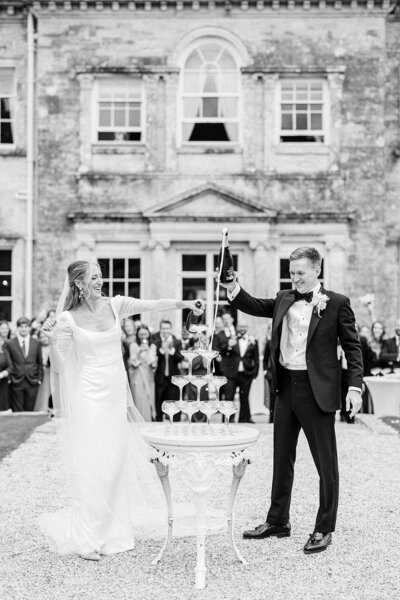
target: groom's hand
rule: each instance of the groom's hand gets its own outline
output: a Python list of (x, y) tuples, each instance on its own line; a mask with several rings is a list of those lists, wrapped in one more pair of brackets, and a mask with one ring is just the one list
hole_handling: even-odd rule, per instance
[(348, 413), (351, 407), (350, 418), (353, 418), (360, 409), (362, 404), (362, 399), (361, 392), (354, 390), (349, 390), (346, 397), (346, 409)]
[[(228, 283), (224, 283), (220, 281), (220, 285), (228, 290), (228, 292), (232, 292), (235, 288), (238, 282), (237, 275), (235, 271), (234, 273), (234, 277), (233, 281)], [(219, 271), (220, 270), (216, 269), (215, 274), (215, 279), (218, 283), (219, 277)]]

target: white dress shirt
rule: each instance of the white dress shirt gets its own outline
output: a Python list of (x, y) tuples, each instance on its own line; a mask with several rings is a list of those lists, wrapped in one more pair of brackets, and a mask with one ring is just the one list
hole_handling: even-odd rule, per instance
[[(282, 329), (280, 347), (280, 355), (279, 362), (284, 368), (292, 370), (307, 370), (306, 356), (307, 337), (313, 309), (313, 305), (304, 300), (294, 302), (284, 317), (282, 323)], [(318, 293), (320, 289), (320, 282), (311, 290), (314, 293)]]
[[(23, 337), (18, 334), (17, 333), (17, 338), (23, 354), (26, 358), (28, 355), (29, 351), (30, 335)], [(25, 345), (25, 355), (24, 353), (23, 342)]]
[[(240, 355), (242, 359), (243, 357), (246, 352), (248, 345), (248, 334), (244, 334), (238, 341)], [(243, 372), (244, 370), (243, 361), (241, 360), (239, 364), (238, 370), (239, 372)]]

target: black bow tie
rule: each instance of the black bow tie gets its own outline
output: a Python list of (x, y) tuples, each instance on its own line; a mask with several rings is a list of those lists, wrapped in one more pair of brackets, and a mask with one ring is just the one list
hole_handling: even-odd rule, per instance
[(303, 294), (298, 292), (296, 289), (294, 293), (295, 297), (295, 301), (305, 300), (305, 301), (309, 303), (312, 301), (313, 293), (312, 291)]

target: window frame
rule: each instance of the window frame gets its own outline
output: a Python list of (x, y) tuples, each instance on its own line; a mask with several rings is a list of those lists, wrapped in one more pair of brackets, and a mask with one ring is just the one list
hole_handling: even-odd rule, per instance
[[(10, 96), (1, 95), (1, 88), (0, 91), (0, 98), (10, 98), (10, 112), (11, 116), (9, 120), (11, 124), (11, 130), (13, 138), (13, 143), (1, 143), (1, 131), (0, 134), (0, 150), (12, 150), (16, 148), (16, 121), (17, 99), (16, 72), (15, 66), (0, 65), (0, 71), (12, 71), (12, 88)], [(1, 118), (1, 112), (0, 115), (0, 130), (1, 128), (1, 123), (7, 121)]]
[[(124, 295), (129, 297), (129, 283), (139, 283), (139, 293), (137, 298), (140, 298), (141, 293), (143, 286), (143, 262), (142, 257), (139, 256), (125, 255), (121, 253), (112, 254), (105, 252), (98, 254), (99, 258), (96, 259), (101, 267), (107, 259), (109, 262), (109, 273), (113, 275), (112, 260), (124, 260), (124, 278), (106, 277), (103, 276), (103, 282), (108, 283), (109, 289), (108, 295), (113, 298), (114, 294), (113, 289), (115, 282), (119, 283), (124, 282)], [(129, 277), (129, 259), (139, 260), (139, 277)]]
[[(242, 61), (238, 52), (234, 45), (225, 39), (214, 34), (200, 37), (186, 47), (180, 58), (180, 71), (178, 87), (177, 116), (177, 148), (202, 148), (207, 147), (222, 148), (237, 148), (243, 146), (243, 92), (241, 72), (241, 67)], [(192, 93), (188, 94), (184, 92), (184, 86), (185, 64), (191, 54), (198, 48), (206, 44), (216, 43), (231, 55), (236, 64), (237, 82), (237, 89), (236, 93), (218, 94), (218, 98), (227, 98), (232, 97), (237, 98), (237, 115), (235, 119), (229, 119), (229, 122), (237, 124), (237, 139), (232, 141), (205, 140), (199, 141), (195, 141), (185, 140), (183, 134), (183, 126), (185, 122), (211, 122), (191, 120), (184, 116), (184, 98), (199, 97), (199, 94)], [(214, 117), (209, 117), (209, 119), (215, 119), (215, 124), (226, 123), (222, 119), (218, 119)], [(201, 98), (206, 97), (202, 93)], [(215, 94), (211, 96), (215, 98)]]
[[(328, 82), (326, 78), (321, 76), (300, 76), (296, 77), (290, 76), (281, 76), (278, 82), (277, 107), (277, 120), (278, 124), (277, 131), (277, 142), (282, 149), (294, 144), (304, 146), (311, 148), (315, 147), (328, 146), (330, 142), (330, 102)], [(322, 129), (318, 130), (306, 129), (307, 130), (299, 129), (282, 129), (282, 105), (289, 102), (282, 102), (282, 83), (306, 83), (310, 85), (318, 83), (322, 85), (322, 109), (321, 113), (322, 117)], [(314, 141), (308, 140), (300, 141), (295, 139), (291, 140), (282, 141), (282, 137), (298, 137), (299, 135), (310, 136), (323, 136), (323, 141), (318, 140)], [(309, 97), (307, 101), (302, 103), (309, 107), (313, 103)], [(307, 118), (311, 118), (311, 112), (307, 107)], [(295, 110), (292, 113), (294, 117), (298, 114)], [(300, 104), (295, 101), (291, 104)], [(319, 105), (319, 102), (314, 103)]]
[[(146, 93), (143, 78), (139, 75), (133, 74), (127, 75), (115, 74), (105, 74), (100, 76), (96, 75), (93, 82), (92, 138), (92, 144), (96, 146), (108, 146), (112, 147), (125, 146), (143, 146), (146, 142)], [(120, 133), (128, 131), (141, 130), (141, 140), (98, 140), (99, 131), (101, 131), (99, 120), (100, 110), (100, 87), (99, 82), (109, 80), (110, 82), (115, 81), (124, 81), (128, 82), (132, 79), (138, 81), (140, 85), (140, 128), (113, 128), (113, 131), (120, 130)], [(131, 100), (128, 98), (125, 102), (137, 102), (137, 98)]]

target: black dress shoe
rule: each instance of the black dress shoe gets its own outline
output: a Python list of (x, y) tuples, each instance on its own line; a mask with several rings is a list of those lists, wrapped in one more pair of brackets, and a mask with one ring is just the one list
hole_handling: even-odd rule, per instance
[(309, 554), (324, 551), (332, 541), (332, 534), (330, 533), (322, 534), (324, 533), (315, 532), (311, 534), (303, 549), (305, 554)]
[(282, 537), (290, 537), (291, 528), (290, 523), (285, 524), (287, 525), (281, 526), (273, 525), (266, 522), (256, 527), (254, 530), (248, 530), (243, 533), (243, 538), (252, 539), (261, 539), (274, 536), (281, 538)]

